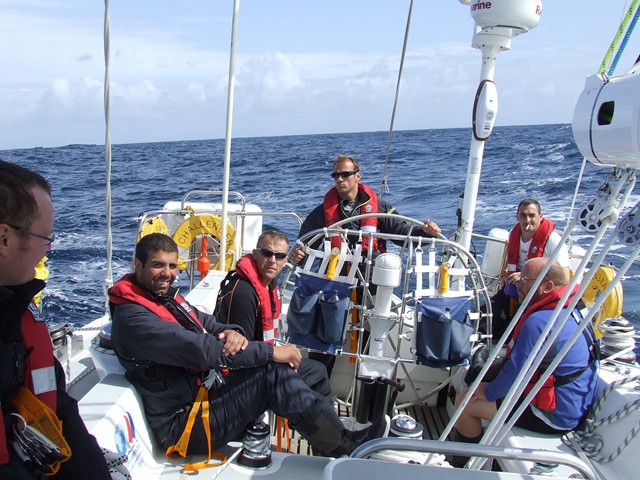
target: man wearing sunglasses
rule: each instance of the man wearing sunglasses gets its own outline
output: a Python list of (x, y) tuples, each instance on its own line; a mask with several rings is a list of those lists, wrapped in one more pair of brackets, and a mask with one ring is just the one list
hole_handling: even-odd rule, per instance
[[(0, 407), (0, 478), (23, 479), (47, 478), (56, 479), (76, 479), (80, 478), (107, 479), (111, 477), (103, 455), (94, 437), (89, 434), (79, 414), (77, 402), (66, 393), (64, 371), (54, 355), (52, 344), (44, 318), (31, 299), (46, 286), (43, 280), (35, 279), (35, 267), (50, 249), (55, 237), (53, 233), (53, 210), (50, 185), (42, 176), (21, 166), (0, 160)], [(21, 433), (28, 429), (21, 424), (12, 425), (14, 408), (20, 408), (20, 399), (32, 395), (63, 423), (61, 432), (71, 451), (71, 456), (60, 464), (60, 451), (67, 451), (62, 444), (59, 450), (52, 449), (42, 461), (42, 445), (35, 442), (26, 443)]]
[[(380, 213), (398, 213), (394, 207), (378, 196), (372, 188), (361, 182), (362, 174), (359, 164), (354, 157), (340, 154), (334, 162), (332, 176), (334, 187), (329, 190), (325, 196), (323, 203), (317, 206), (307, 217), (303, 223), (298, 234), (298, 239), (310, 231), (329, 226), (341, 220), (361, 214)], [(431, 237), (440, 235), (441, 231), (437, 224), (430, 220), (426, 220), (422, 229), (416, 231), (411, 224), (391, 218), (371, 218), (343, 225), (344, 228), (366, 231), (376, 231), (384, 233), (403, 235), (410, 233), (414, 235)], [(374, 239), (374, 251), (382, 253), (386, 250), (384, 243), (378, 239)], [(292, 253), (291, 262), (298, 263), (304, 256), (302, 251), (298, 249)]]
[[(239, 260), (234, 271), (229, 272), (221, 284), (214, 313), (220, 322), (237, 324), (244, 329), (246, 339), (273, 343), (277, 335), (277, 323), (281, 310), (280, 294), (277, 279), (286, 263), (289, 246), (289, 239), (280, 231), (271, 230), (262, 233), (258, 239), (256, 249)], [(313, 360), (303, 359), (297, 371), (308, 386), (324, 397), (330, 398), (332, 393), (324, 366)]]
[[(319, 205), (307, 216), (298, 233), (299, 238), (311, 231), (329, 226), (341, 220), (363, 214), (386, 213), (398, 213), (394, 207), (378, 196), (372, 188), (361, 182), (362, 174), (358, 161), (354, 157), (340, 154), (334, 162), (332, 176), (335, 185), (325, 195), (323, 203)], [(441, 234), (441, 230), (437, 224), (430, 220), (425, 220), (421, 229), (414, 228), (412, 224), (393, 218), (367, 218), (359, 221), (345, 224), (342, 228), (367, 232), (378, 232), (401, 235), (410, 235), (433, 237)], [(311, 357), (325, 364), (330, 376), (335, 360), (335, 356), (319, 353), (310, 353)], [(382, 239), (374, 238), (373, 243), (373, 256), (386, 252), (386, 244)], [(296, 265), (305, 257), (304, 252), (299, 248), (295, 248), (291, 255), (291, 262)], [(332, 239), (332, 246), (339, 247), (340, 243), (340, 237), (335, 235)], [(368, 243), (363, 241), (363, 252), (368, 248)], [(310, 247), (317, 248), (321, 240)], [(351, 243), (355, 244), (358, 238), (353, 238)]]

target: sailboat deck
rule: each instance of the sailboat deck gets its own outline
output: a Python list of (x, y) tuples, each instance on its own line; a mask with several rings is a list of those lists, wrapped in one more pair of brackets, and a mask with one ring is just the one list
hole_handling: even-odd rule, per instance
[[(435, 440), (439, 438), (445, 427), (449, 421), (449, 415), (444, 407), (438, 407), (423, 405), (424, 406), (416, 405), (403, 409), (398, 412), (410, 416), (417, 420), (424, 428), (423, 438)], [(273, 429), (272, 436), (272, 449), (275, 451), (280, 451), (300, 454), (305, 455), (312, 455), (311, 448), (307, 441), (300, 436), (296, 431), (289, 429), (278, 428), (278, 423), (276, 422)], [(340, 404), (338, 408), (340, 417), (347, 417), (351, 414), (348, 406)]]

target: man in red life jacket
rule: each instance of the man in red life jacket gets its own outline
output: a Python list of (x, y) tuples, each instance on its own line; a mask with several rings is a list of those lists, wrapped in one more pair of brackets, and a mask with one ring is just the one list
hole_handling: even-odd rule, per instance
[[(313, 230), (329, 226), (341, 220), (361, 214), (378, 213), (398, 213), (394, 207), (378, 196), (372, 188), (361, 182), (362, 174), (359, 164), (354, 157), (340, 154), (334, 162), (332, 176), (335, 186), (328, 191), (322, 204), (318, 205), (306, 218), (302, 225), (298, 234), (298, 238)], [(419, 229), (414, 229), (413, 225), (393, 218), (369, 218), (350, 224), (343, 225), (343, 228), (359, 230), (366, 232), (379, 232), (402, 235), (406, 235), (410, 233), (414, 235), (432, 237), (440, 235), (441, 231), (437, 224), (430, 220), (425, 220), (423, 227)], [(295, 250), (292, 255), (291, 261), (296, 264), (304, 257), (303, 251)], [(384, 245), (380, 244), (375, 240), (373, 249), (381, 253), (385, 251)]]
[(108, 291), (112, 316), (112, 340), (115, 352), (126, 371), (126, 375), (143, 399), (145, 415), (157, 441), (165, 449), (176, 444), (186, 426), (190, 409), (203, 382), (212, 376), (218, 379), (208, 393), (211, 438), (209, 442), (200, 419), (195, 422), (190, 437), (187, 454), (206, 454), (210, 448), (216, 449), (238, 437), (249, 423), (268, 410), (288, 419), (291, 425), (318, 451), (331, 456), (347, 455), (363, 442), (383, 435), (386, 425), (381, 423), (359, 432), (347, 431), (337, 416), (330, 401), (309, 388), (296, 371), (301, 361), (301, 353), (295, 345), (280, 346), (262, 341), (247, 341), (237, 325), (218, 322), (215, 316), (206, 314), (191, 306), (172, 286), (176, 278), (178, 265), (178, 249), (171, 237), (161, 234), (150, 234), (142, 238), (136, 246), (134, 273), (125, 275)]
[[(554, 261), (534, 293), (528, 306), (515, 328), (511, 342), (501, 368), (490, 382), (481, 382), (456, 423), (456, 440), (471, 443), (478, 443), (483, 433), (481, 419), (491, 420), (495, 415), (502, 401), (512, 386), (548, 323), (554, 310), (567, 288), (565, 273), (560, 264)], [(598, 363), (598, 355), (592, 331), (588, 328), (572, 346), (515, 425), (537, 432), (551, 434), (562, 434), (577, 427), (591, 405), (596, 391)], [(543, 373), (574, 333), (582, 317), (578, 309), (574, 309), (541, 364), (539, 371)], [(518, 279), (517, 286), (521, 301), (527, 295), (549, 259), (540, 257), (526, 261)], [(460, 404), (469, 389), (465, 389), (456, 397), (456, 406)], [(524, 394), (529, 392), (539, 377), (535, 374)], [(565, 308), (572, 300), (576, 287), (566, 301)]]
[[(394, 207), (378, 196), (372, 188), (361, 182), (362, 174), (358, 161), (354, 157), (340, 154), (334, 162), (331, 176), (335, 185), (326, 194), (323, 202), (314, 209), (305, 219), (298, 233), (299, 238), (311, 231), (329, 226), (341, 220), (362, 214), (379, 213), (398, 213)], [(379, 232), (406, 236), (410, 234), (418, 236), (433, 237), (441, 234), (441, 230), (435, 222), (430, 220), (425, 220), (423, 226), (419, 229), (408, 223), (394, 218), (367, 218), (359, 221), (345, 224), (341, 227), (366, 232)], [(311, 353), (310, 357), (325, 363), (330, 374), (335, 360), (335, 356), (318, 353)], [(386, 252), (385, 243), (375, 238), (373, 243), (374, 255)], [(297, 265), (304, 257), (304, 252), (300, 249), (295, 249), (291, 255), (291, 262)], [(340, 241), (339, 236), (335, 236), (332, 240), (338, 242), (338, 247)], [(363, 249), (367, 246), (366, 239), (363, 243)], [(313, 249), (318, 246), (312, 245)], [(354, 238), (353, 243), (358, 239)]]
[[(495, 338), (500, 338), (504, 332), (515, 312), (518, 295), (516, 284), (520, 276), (524, 264), (528, 259), (542, 257), (548, 258), (561, 242), (561, 236), (556, 232), (554, 223), (543, 215), (539, 201), (528, 198), (520, 202), (517, 209), (517, 223), (510, 232), (507, 250), (507, 268), (500, 280), (498, 293), (492, 298), (493, 324), (493, 333)], [(566, 282), (570, 277), (570, 263), (568, 250), (566, 245), (562, 245), (556, 259), (565, 272)]]
[[(253, 252), (242, 257), (238, 262), (235, 270), (230, 272), (221, 283), (214, 315), (223, 323), (232, 323), (241, 327), (248, 339), (273, 343), (277, 333), (278, 320), (281, 312), (280, 294), (277, 279), (286, 263), (289, 246), (289, 240), (282, 232), (271, 230), (262, 233), (258, 238), (257, 245)], [(325, 368), (320, 363), (303, 358), (297, 371), (308, 386), (325, 397), (331, 397), (332, 393)]]
[(15, 440), (13, 426), (16, 421), (9, 405), (20, 386), (24, 386), (55, 414), (62, 423), (62, 433), (71, 450), (71, 456), (61, 464), (57, 474), (46, 477), (53, 479), (111, 479), (103, 454), (94, 437), (89, 434), (79, 414), (77, 402), (66, 393), (64, 371), (54, 355), (50, 336), (44, 319), (31, 299), (46, 286), (43, 281), (35, 278), (35, 267), (50, 249), (54, 240), (53, 227), (53, 210), (50, 185), (42, 176), (23, 167), (0, 160), (0, 402), (2, 409), (0, 420), (0, 479), (27, 479), (44, 478), (42, 473), (48, 471), (48, 461), (38, 464), (33, 451), (20, 449)]

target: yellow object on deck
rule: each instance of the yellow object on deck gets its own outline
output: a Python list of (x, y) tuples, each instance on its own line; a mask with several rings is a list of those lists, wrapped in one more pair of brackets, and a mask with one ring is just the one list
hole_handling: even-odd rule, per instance
[(450, 284), (449, 277), (449, 270), (451, 266), (448, 262), (443, 262), (440, 267), (440, 286), (439, 290), (441, 294), (448, 293)]
[[(47, 255), (41, 259), (41, 261), (36, 265), (35, 270), (36, 268), (35, 278), (40, 279), (46, 282), (48, 279), (49, 272), (46, 266), (45, 267), (45, 263), (48, 259)], [(42, 290), (34, 297), (34, 301), (37, 307), (40, 309), (42, 308), (41, 304)]]
[(331, 251), (331, 256), (326, 272), (326, 277), (329, 279), (333, 279), (339, 258), (340, 250), (338, 247), (333, 247)]
[[(597, 338), (602, 338), (602, 332), (599, 327), (607, 318), (617, 318), (621, 316), (623, 305), (623, 289), (619, 282), (614, 289), (609, 295), (604, 302), (596, 316), (594, 316), (594, 330)], [(588, 285), (582, 297), (583, 301), (588, 308), (595, 303), (596, 297), (606, 289), (613, 279), (615, 275), (613, 267), (601, 266), (597, 270), (594, 276)]]
[(167, 224), (159, 214), (158, 216), (151, 218), (145, 220), (139, 229), (137, 241), (138, 241), (143, 237), (152, 233), (161, 233), (167, 235), (169, 234), (169, 230)]

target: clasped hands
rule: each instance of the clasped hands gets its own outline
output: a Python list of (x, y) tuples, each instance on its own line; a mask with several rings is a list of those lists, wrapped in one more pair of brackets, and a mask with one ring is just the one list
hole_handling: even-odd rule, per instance
[[(249, 342), (241, 333), (234, 330), (225, 330), (219, 334), (217, 338), (224, 343), (222, 353), (227, 356), (233, 355), (241, 351), (245, 350)], [(290, 344), (273, 346), (273, 361), (277, 363), (287, 363), (293, 368), (297, 370), (302, 359), (301, 353), (297, 346)]]

